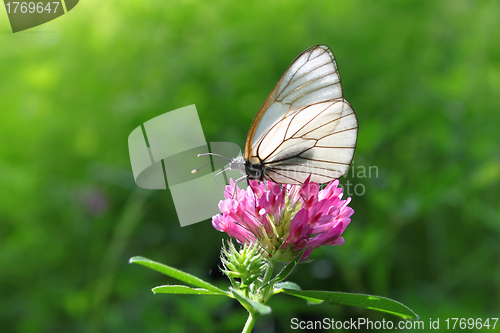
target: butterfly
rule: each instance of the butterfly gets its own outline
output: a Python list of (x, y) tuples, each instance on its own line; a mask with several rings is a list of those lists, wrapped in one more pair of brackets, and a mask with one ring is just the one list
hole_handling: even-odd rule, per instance
[(352, 161), (357, 142), (358, 122), (355, 114), (350, 104), (343, 96), (340, 76), (333, 53), (327, 45), (316, 45), (304, 50), (289, 66), (266, 99), (252, 122), (245, 142), (244, 155), (230, 160), (229, 169), (238, 170), (248, 179), (267, 180), (283, 184), (303, 184), (310, 175), (310, 181), (322, 184), (339, 178), (346, 174)]

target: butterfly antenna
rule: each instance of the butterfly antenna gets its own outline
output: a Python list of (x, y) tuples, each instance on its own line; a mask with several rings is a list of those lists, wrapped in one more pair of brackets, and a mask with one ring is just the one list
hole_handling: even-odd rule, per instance
[[(190, 172), (193, 174), (194, 174), (206, 166), (210, 165), (211, 163), (212, 165), (212, 162), (209, 162), (200, 167), (196, 169), (194, 169)], [(214, 160), (213, 163), (214, 163), (219, 162), (224, 160), (222, 159), (217, 159), (219, 160)]]
[(226, 160), (229, 161), (230, 161), (232, 160), (222, 155), (214, 153), (204, 153), (202, 154), (198, 154), (197, 157), (200, 157), (208, 155), (217, 156), (221, 157)]

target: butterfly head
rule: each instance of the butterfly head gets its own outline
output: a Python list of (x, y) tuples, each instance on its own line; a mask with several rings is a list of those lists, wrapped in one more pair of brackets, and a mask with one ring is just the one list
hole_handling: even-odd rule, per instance
[(242, 156), (238, 156), (238, 157), (231, 159), (229, 163), (229, 169), (232, 170), (236, 170), (240, 171), (242, 175), (245, 175), (246, 174), (245, 165), (245, 161), (243, 157)]
[(263, 180), (263, 168), (260, 161), (249, 161), (245, 160), (241, 155), (237, 157), (232, 159), (229, 164), (229, 168), (232, 170), (236, 170), (240, 171), (242, 175), (246, 175), (248, 179), (252, 179)]

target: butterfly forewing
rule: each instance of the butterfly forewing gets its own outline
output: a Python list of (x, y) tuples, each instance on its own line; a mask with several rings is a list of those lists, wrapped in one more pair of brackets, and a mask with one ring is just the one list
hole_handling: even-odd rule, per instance
[(340, 82), (340, 77), (331, 51), (326, 45), (319, 45), (310, 48), (301, 53), (292, 63), (275, 86), (260, 109), (251, 126), (248, 138), (253, 140), (247, 142), (245, 146), (245, 157), (248, 158), (247, 152), (249, 153), (251, 148), (256, 142), (272, 125), (281, 120), (284, 115), (295, 112), (309, 105), (323, 101), (331, 100), (342, 97), (342, 92)]
[(285, 72), (267, 98), (253, 122), (245, 146), (245, 160), (261, 161), (265, 178), (280, 183), (299, 184), (304, 182), (310, 174), (313, 182), (324, 183), (340, 177), (345, 174), (352, 160), (356, 144), (358, 124), (354, 112), (349, 104), (343, 97), (340, 78), (333, 54), (326, 45), (317, 45), (306, 50), (298, 56)]

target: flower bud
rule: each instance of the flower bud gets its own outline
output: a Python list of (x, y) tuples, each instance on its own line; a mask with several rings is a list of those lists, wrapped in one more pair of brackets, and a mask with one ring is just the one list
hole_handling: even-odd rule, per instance
[(222, 272), (229, 277), (235, 279), (240, 279), (240, 288), (245, 288), (255, 281), (258, 277), (262, 275), (265, 268), (265, 260), (263, 257), (261, 248), (256, 243), (245, 243), (238, 251), (231, 240), (227, 241), (227, 246), (223, 242), (223, 247), (221, 253), (221, 260), (223, 267)]

